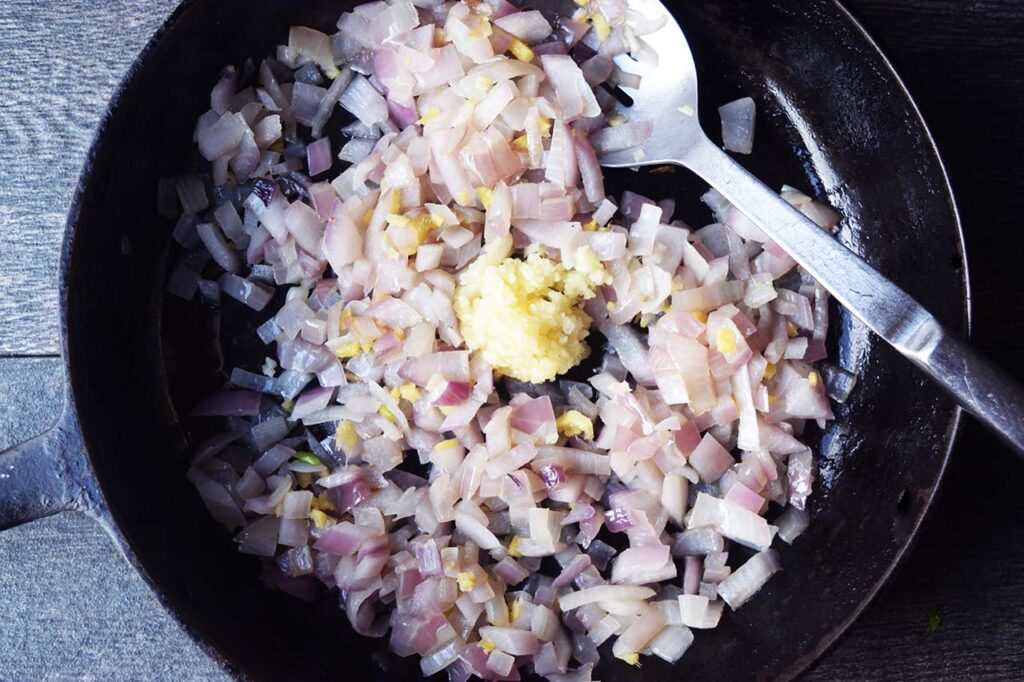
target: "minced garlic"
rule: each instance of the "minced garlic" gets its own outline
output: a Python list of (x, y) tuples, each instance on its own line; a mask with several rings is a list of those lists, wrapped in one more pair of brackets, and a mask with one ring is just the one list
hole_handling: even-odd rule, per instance
[(581, 247), (574, 255), (574, 266), (570, 269), (535, 250), (523, 259), (509, 257), (512, 238), (507, 237), (490, 245), (460, 276), (453, 303), (467, 347), (482, 354), (497, 372), (525, 381), (537, 383), (551, 380), (570, 369), (588, 355), (589, 349), (584, 341), (589, 332), (591, 319), (581, 308), (582, 301), (595, 295), (596, 288), (608, 282), (610, 277), (600, 261), (588, 247)]
[(570, 437), (572, 436), (583, 435), (586, 440), (593, 440), (594, 436), (594, 429), (593, 422), (579, 411), (575, 410), (570, 410), (560, 415), (556, 420), (556, 428), (562, 434)]

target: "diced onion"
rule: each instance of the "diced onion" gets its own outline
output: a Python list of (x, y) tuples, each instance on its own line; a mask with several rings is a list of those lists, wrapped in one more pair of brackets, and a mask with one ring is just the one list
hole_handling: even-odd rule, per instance
[[(660, 55), (644, 37), (668, 20), (625, 9), (620, 0), (594, 0), (561, 19), (502, 1), (389, 0), (357, 4), (338, 21), (336, 34), (294, 26), (271, 59), (221, 70), (192, 134), (207, 169), (160, 181), (159, 212), (178, 254), (169, 261), (166, 291), (195, 305), (222, 307), (225, 321), (242, 312), (254, 338), (231, 340), (264, 355), (231, 370), (229, 385), (186, 411), (203, 436), (187, 475), (213, 518), (233, 531), (240, 551), (261, 557), (263, 582), (305, 600), (315, 598), (317, 581), (341, 592), (341, 605), (355, 633), (388, 639), (394, 654), (417, 655), (424, 676), (446, 671), (451, 679), (518, 679), (529, 672), (559, 682), (589, 681), (605, 641), (613, 656), (637, 665), (642, 654), (679, 661), (699, 630), (717, 626), (725, 604), (738, 609), (780, 568), (773, 536), (790, 543), (807, 528), (815, 458), (804, 443), (805, 421), (832, 419), (830, 401), (850, 398), (856, 378), (826, 363), (829, 296), (794, 260), (717, 191), (702, 196), (715, 221), (691, 231), (676, 197), (607, 196), (600, 157), (650, 146), (654, 122), (618, 113), (609, 89), (647, 86), (629, 60), (654, 68)], [(749, 154), (757, 108), (749, 97), (721, 107), (725, 148)], [(788, 185), (781, 196), (825, 230), (834, 230), (842, 216)], [(733, 572), (728, 543), (741, 544), (760, 552)], [(564, 374), (595, 352), (586, 382)], [(774, 527), (764, 517), (770, 504), (786, 507)], [(212, 417), (224, 428), (208, 438)]]

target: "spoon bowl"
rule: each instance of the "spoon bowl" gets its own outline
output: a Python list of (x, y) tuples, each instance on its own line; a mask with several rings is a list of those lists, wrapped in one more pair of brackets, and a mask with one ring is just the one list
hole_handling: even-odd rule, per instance
[(640, 149), (633, 148), (607, 153), (600, 157), (601, 165), (607, 167), (626, 167), (675, 163), (698, 142), (707, 141), (698, 119), (698, 85), (697, 70), (689, 44), (679, 24), (659, 0), (631, 0), (631, 8), (647, 20), (660, 23), (660, 27), (641, 38), (651, 50), (644, 50), (635, 60), (623, 54), (614, 61), (620, 70), (640, 77), (639, 89), (620, 84), (619, 88), (632, 102), (628, 104), (619, 99), (615, 110), (630, 122), (650, 127), (650, 136)]
[(630, 54), (616, 57), (616, 64), (621, 70), (639, 77), (639, 87), (620, 87), (632, 102), (619, 101), (615, 110), (628, 120), (622, 125), (645, 126), (645, 139), (640, 145), (600, 155), (600, 163), (607, 167), (631, 167), (672, 164), (689, 168), (713, 187), (763, 232), (765, 238), (783, 249), (849, 311), (937, 383), (965, 409), (1024, 457), (1024, 390), (938, 322), (933, 315), (896, 284), (818, 226), (707, 138), (698, 121), (697, 69), (687, 40), (677, 21), (659, 0), (631, 0), (631, 8), (658, 27), (632, 44)]

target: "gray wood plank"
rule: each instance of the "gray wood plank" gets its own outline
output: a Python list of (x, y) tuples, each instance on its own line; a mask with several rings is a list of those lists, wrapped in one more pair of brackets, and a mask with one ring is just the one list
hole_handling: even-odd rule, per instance
[(215, 681), (228, 679), (182, 630), (92, 520), (80, 514), (68, 513), (37, 521), (0, 535), (0, 612), (0, 680), (13, 682), (38, 681), (150, 680)]
[[(219, 670), (177, 624), (91, 518), (78, 514), (63, 514), (0, 533), (0, 660), (0, 680), (218, 680)], [(6, 358), (0, 364), (0, 450), (38, 434), (58, 417), (62, 396), (59, 358)]]
[(117, 83), (147, 39), (176, 5), (176, 0), (52, 1), (8, 0), (0, 4), (0, 41), (4, 67), (0, 72), (0, 147), (4, 151), (0, 170), (0, 354), (43, 355), (58, 352), (56, 268), (66, 212), (94, 130)]
[(63, 398), (61, 367), (59, 358), (50, 357), (46, 358), (0, 358), (0, 447), (0, 451), (36, 436), (56, 421), (61, 411)]
[(915, 680), (1020, 680), (1024, 669), (1024, 619), (1021, 615), (1024, 576), (1019, 569), (1024, 530), (1020, 523), (1024, 502), (1018, 492), (1024, 477), (1020, 461), (973, 422), (967, 424), (935, 508), (911, 553), (894, 578), (840, 642), (813, 667), (805, 679), (817, 682), (892, 679)]

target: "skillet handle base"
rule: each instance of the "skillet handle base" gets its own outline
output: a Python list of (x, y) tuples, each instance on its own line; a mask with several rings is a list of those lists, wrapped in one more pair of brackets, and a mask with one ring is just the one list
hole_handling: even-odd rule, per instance
[(81, 447), (73, 431), (68, 428), (62, 418), (57, 424), (42, 434), (0, 454), (0, 531), (63, 511), (83, 508), (84, 489), (81, 467), (76, 464), (78, 457), (69, 458), (65, 455), (81, 453)]

